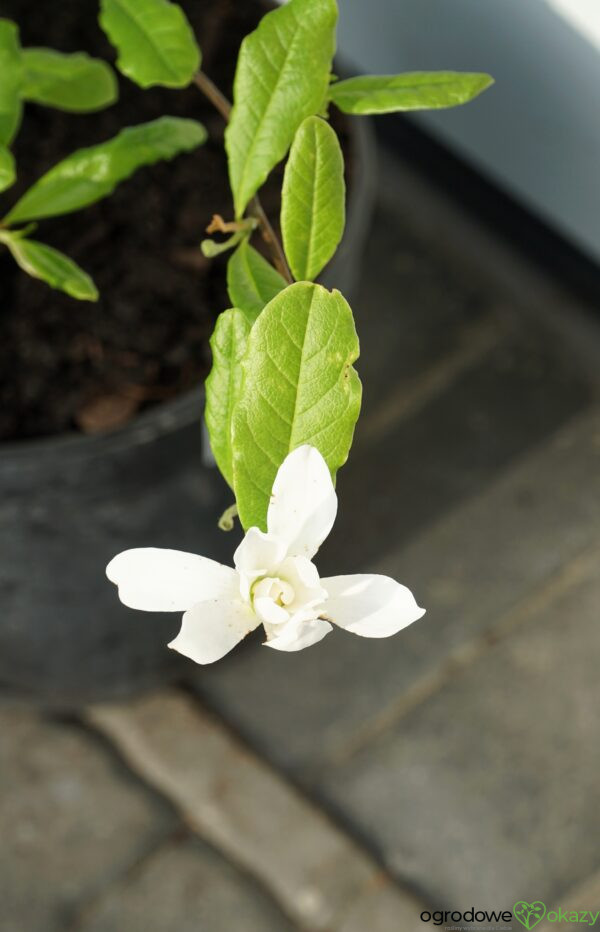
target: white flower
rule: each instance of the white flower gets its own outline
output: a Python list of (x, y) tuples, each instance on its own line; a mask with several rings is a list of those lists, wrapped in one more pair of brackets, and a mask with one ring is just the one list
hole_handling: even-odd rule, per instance
[(362, 574), (321, 579), (312, 559), (332, 528), (337, 510), (337, 499), (327, 464), (317, 449), (305, 444), (289, 454), (276, 475), (267, 515), (267, 534), (252, 526), (234, 554), (235, 570), (201, 556), (176, 551), (150, 548), (128, 550), (116, 556), (107, 566), (107, 577), (119, 587), (119, 596), (124, 605), (144, 611), (184, 611), (181, 632), (169, 646), (200, 664), (217, 661), (260, 624), (264, 626), (267, 647), (293, 652), (317, 643), (332, 630), (332, 623), (361, 636), (378, 638), (391, 636), (425, 614), (408, 589), (387, 576)]

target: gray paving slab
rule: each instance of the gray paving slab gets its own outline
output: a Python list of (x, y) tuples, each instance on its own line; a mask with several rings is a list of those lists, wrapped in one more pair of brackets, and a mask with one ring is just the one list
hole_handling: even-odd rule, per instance
[[(367, 416), (386, 400), (391, 386), (397, 383), (399, 377), (408, 382), (462, 345), (471, 331), (496, 313), (498, 302), (496, 296), (480, 282), (476, 283), (439, 250), (432, 250), (429, 239), (415, 234), (411, 218), (389, 207), (387, 195), (381, 194), (364, 256), (364, 273), (353, 304), (361, 345), (361, 356), (358, 365), (363, 383), (363, 416)], [(391, 181), (394, 172), (384, 164), (384, 172)]]
[(76, 932), (166, 932), (171, 929), (180, 932), (291, 932), (295, 927), (260, 890), (230, 864), (196, 840), (188, 839), (177, 844), (173, 843), (158, 849), (134, 874), (109, 889), (85, 912)]
[(456, 510), (412, 542), (370, 567), (398, 578), (410, 586), (428, 611), (422, 620), (393, 638), (374, 642), (335, 631), (315, 647), (298, 653), (276, 655), (254, 641), (215, 666), (190, 669), (190, 677), (201, 694), (272, 760), (294, 772), (296, 778), (314, 782), (316, 772), (378, 722), (391, 718), (410, 692), (435, 677), (453, 655), (472, 643), (484, 643), (499, 619), (558, 574), (563, 564), (600, 539), (600, 409), (594, 407), (504, 474), (494, 485)]
[(127, 870), (171, 829), (174, 820), (169, 810), (135, 780), (129, 777), (111, 754), (78, 728), (45, 721), (30, 711), (14, 708), (0, 708), (0, 929), (4, 932), (63, 932), (76, 906)]
[[(482, 256), (481, 243), (486, 237), (429, 185), (415, 179), (403, 165), (382, 152), (379, 201), (365, 255), (365, 274), (353, 305), (361, 342), (361, 356), (356, 365), (363, 381), (363, 405), (351, 458), (338, 477), (340, 497), (352, 503), (364, 501), (370, 523), (379, 533), (366, 526), (365, 508), (342, 508), (335, 535), (322, 556), (328, 569), (339, 560), (353, 570), (359, 539), (361, 558), (373, 558), (412, 537), (456, 502), (483, 487), (496, 472), (562, 424), (587, 402), (591, 394), (589, 375), (575, 355), (541, 323), (529, 306), (562, 302), (569, 317), (568, 297), (541, 281), (529, 282), (496, 242)], [(419, 408), (419, 395), (430, 403)], [(449, 368), (455, 377), (445, 382)]]
[[(547, 904), (548, 908), (545, 920), (537, 927), (539, 932), (554, 932), (557, 926), (555, 917), (551, 915), (549, 920), (548, 915), (561, 909), (574, 921), (563, 921), (560, 926), (561, 932), (577, 932), (585, 924), (579, 921), (584, 913), (588, 914), (588, 928), (592, 923), (590, 919), (600, 910), (600, 868), (595, 874), (587, 878), (575, 889), (569, 892), (557, 901)], [(598, 918), (597, 915), (594, 924), (597, 928)]]
[(381, 148), (379, 154), (379, 180), (387, 208), (397, 225), (406, 222), (412, 239), (417, 242), (425, 242), (429, 253), (435, 256), (436, 262), (450, 268), (477, 292), (496, 296), (510, 316), (517, 320), (528, 319), (543, 332), (552, 332), (561, 342), (565, 355), (573, 355), (594, 383), (598, 384), (599, 358), (597, 302), (577, 295), (562, 281), (560, 273), (554, 277), (508, 236), (491, 225), (484, 224), (468, 210), (461, 209), (460, 198), (432, 182), (431, 176), (402, 161), (400, 152)]
[(511, 907), (518, 899), (554, 903), (597, 869), (600, 832), (600, 719), (599, 637), (600, 603), (600, 547), (588, 560), (585, 577), (500, 644), (346, 764), (330, 771), (323, 786), (337, 806), (373, 841), (387, 865), (405, 882), (420, 890), (427, 902), (447, 908)]
[(370, 895), (366, 895), (350, 906), (347, 912), (341, 917), (339, 927), (335, 932), (386, 932), (423, 932), (423, 924), (419, 917), (425, 907), (423, 903), (405, 893), (400, 901), (395, 889), (389, 886), (385, 888), (374, 886)]
[(369, 854), (356, 844), (319, 809), (241, 743), (189, 696), (172, 690), (125, 704), (92, 706), (87, 713), (88, 719), (118, 748), (130, 766), (177, 807), (187, 825), (255, 878), (304, 932), (353, 932), (366, 912), (371, 915), (374, 929), (384, 929), (391, 914), (408, 923), (422, 910), (410, 896), (393, 884)]
[(460, 375), (423, 408), (407, 418), (399, 419), (380, 437), (354, 453), (338, 477), (337, 487), (341, 506), (334, 533), (323, 550), (322, 564), (334, 572), (350, 572), (407, 542), (460, 501), (482, 490), (498, 473), (565, 423), (587, 403), (591, 392), (554, 340), (546, 340), (539, 334), (523, 330), (511, 334)]

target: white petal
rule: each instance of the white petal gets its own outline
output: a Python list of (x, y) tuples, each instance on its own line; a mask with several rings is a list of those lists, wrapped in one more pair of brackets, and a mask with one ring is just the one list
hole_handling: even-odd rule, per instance
[(302, 587), (310, 590), (315, 589), (320, 589), (320, 580), (318, 570), (314, 563), (304, 556), (292, 556), (285, 559), (281, 564), (278, 571), (280, 577), (290, 580), (292, 585), (296, 588)]
[(332, 630), (332, 626), (326, 621), (318, 618), (310, 621), (291, 621), (281, 627), (281, 632), (269, 638), (263, 645), (282, 651), (298, 651), (317, 643), (321, 640)]
[(118, 586), (120, 599), (126, 606), (140, 610), (161, 612), (186, 610), (196, 603), (207, 599), (218, 598), (235, 598), (239, 589), (238, 575), (235, 570), (204, 557), (173, 550), (153, 548), (142, 548), (124, 551), (113, 558), (106, 568), (107, 577)]
[(219, 660), (237, 645), (244, 637), (258, 626), (259, 621), (247, 606), (237, 599), (229, 601), (214, 600), (201, 602), (195, 605), (183, 615), (182, 626), (179, 634), (168, 646), (199, 664), (207, 664)]
[(253, 603), (255, 611), (260, 620), (264, 623), (275, 625), (281, 624), (287, 622), (290, 617), (289, 612), (283, 607), (274, 602), (271, 598), (267, 598), (255, 597)]
[(426, 611), (419, 607), (409, 589), (386, 576), (365, 574), (323, 578), (322, 583), (329, 593), (329, 597), (325, 605), (325, 614), (335, 624), (353, 633), (366, 637), (380, 638), (392, 635), (422, 617)]
[[(305, 557), (297, 556), (286, 558), (279, 568), (279, 575), (290, 584), (294, 592), (294, 600), (285, 607), (293, 614), (304, 608), (310, 608), (324, 603), (327, 597), (327, 592), (320, 584), (318, 572), (314, 564)], [(312, 612), (312, 618), (319, 613)]]
[(252, 577), (276, 575), (275, 571), (286, 555), (286, 544), (275, 535), (265, 533), (255, 527), (250, 527), (234, 554), (234, 563), (238, 571)]
[(328, 467), (318, 449), (304, 444), (291, 452), (280, 467), (273, 486), (267, 518), (269, 532), (284, 540), (288, 548), (288, 556), (301, 555), (311, 559), (330, 532), (337, 514), (337, 498)]

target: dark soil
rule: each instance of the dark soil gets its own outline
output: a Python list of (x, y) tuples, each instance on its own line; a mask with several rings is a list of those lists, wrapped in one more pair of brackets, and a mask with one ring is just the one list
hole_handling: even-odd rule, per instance
[[(171, 162), (140, 170), (107, 200), (67, 217), (42, 222), (34, 236), (67, 253), (92, 276), (101, 294), (99, 303), (78, 302), (21, 273), (5, 250), (0, 251), (0, 441), (43, 436), (74, 430), (92, 432), (118, 426), (141, 408), (179, 394), (203, 381), (210, 363), (208, 340), (217, 314), (227, 306), (224, 259), (205, 261), (197, 247), (214, 212), (230, 218), (232, 211), (223, 146), (223, 122), (194, 86), (179, 92), (160, 88), (144, 91), (120, 77), (120, 101), (111, 108), (91, 115), (66, 114), (29, 104), (14, 147), (20, 182), (0, 197), (0, 215), (47, 169), (75, 149), (109, 139), (125, 126), (150, 120), (165, 114), (197, 118), (207, 126), (210, 138), (206, 145)], [(98, 0), (66, 0), (50, 5), (39, 0), (0, 0), (0, 14), (18, 22), (23, 45), (45, 45), (64, 51), (83, 50), (113, 62), (116, 55), (97, 24)], [(253, 28), (266, 7), (256, 0), (184, 0), (183, 5), (203, 50), (203, 68), (229, 97), (240, 39)], [(277, 216), (281, 172), (277, 171), (260, 196), (272, 220)]]

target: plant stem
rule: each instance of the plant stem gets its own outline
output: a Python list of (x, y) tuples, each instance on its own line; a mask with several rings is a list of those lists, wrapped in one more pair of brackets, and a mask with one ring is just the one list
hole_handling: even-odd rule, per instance
[[(249, 208), (250, 213), (259, 221), (262, 236), (271, 253), (274, 265), (289, 284), (294, 282), (281, 244), (266, 214), (257, 194), (250, 203)], [(227, 123), (229, 121), (232, 105), (207, 75), (200, 70), (194, 77), (194, 82), (198, 88), (214, 106)]]
[(194, 78), (194, 83), (208, 99), (223, 117), (225, 121), (229, 121), (232, 105), (207, 75), (203, 71), (198, 71)]

